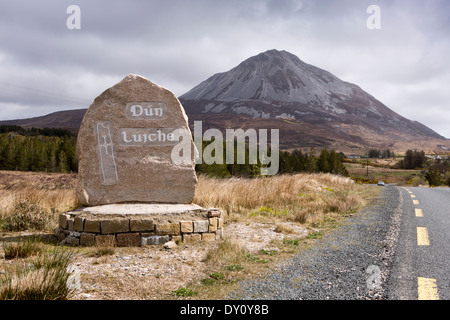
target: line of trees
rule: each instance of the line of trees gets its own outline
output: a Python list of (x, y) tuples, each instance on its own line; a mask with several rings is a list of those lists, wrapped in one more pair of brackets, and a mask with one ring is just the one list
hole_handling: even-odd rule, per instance
[(50, 137), (56, 136), (57, 137), (71, 136), (73, 135), (69, 130), (56, 128), (25, 128), (20, 126), (14, 125), (0, 125), (0, 134), (5, 133), (10, 133), (10, 132), (26, 136), (34, 136), (38, 135)]
[[(40, 171), (53, 172), (75, 172), (79, 169), (76, 154), (76, 137), (66, 130), (60, 129), (35, 129), (26, 129), (19, 126), (0, 126), (0, 164), (0, 170)], [(280, 151), (279, 156), (279, 168), (278, 173), (285, 174), (307, 172), (311, 173), (320, 172), (350, 176), (343, 164), (343, 154), (323, 149), (318, 156), (312, 147), (309, 153), (296, 150), (292, 152)], [(237, 164), (238, 145), (234, 146), (235, 164), (226, 164), (226, 143), (222, 142), (222, 151), (223, 159), (222, 164), (218, 163), (208, 164), (204, 162), (196, 165), (196, 171), (210, 176), (223, 178), (232, 177), (254, 177), (259, 176), (264, 165), (259, 160), (255, 163), (249, 163), (249, 147), (245, 144), (245, 164)], [(213, 141), (203, 141), (203, 151)], [(211, 156), (215, 156), (215, 150)]]
[[(219, 178), (242, 177), (256, 177), (260, 175), (262, 165), (258, 158), (257, 163), (250, 163), (249, 158), (250, 160), (248, 145), (244, 145), (244, 150), (245, 164), (237, 164), (237, 150), (238, 146), (235, 141), (234, 148), (234, 164), (227, 164), (226, 157), (226, 141), (218, 143), (222, 145), (218, 147), (218, 150), (214, 149), (211, 152), (211, 156), (218, 160), (209, 164), (203, 159), (202, 163), (196, 164), (195, 168), (196, 172), (212, 177)], [(213, 146), (214, 140), (210, 141), (202, 140), (202, 154), (205, 154), (205, 150), (209, 145)], [(219, 159), (219, 155), (216, 155), (216, 151), (221, 153), (221, 159)]]
[(395, 168), (404, 169), (411, 169), (424, 168), (427, 164), (427, 158), (424, 151), (411, 150), (407, 150), (404, 159), (400, 160), (395, 166)]
[(311, 173), (318, 172), (338, 174), (345, 176), (350, 176), (343, 163), (344, 158), (341, 153), (338, 153), (334, 150), (328, 151), (326, 148), (321, 150), (321, 151), (318, 157), (313, 147), (308, 154), (308, 152), (303, 153), (301, 150), (294, 150), (293, 152), (281, 151), (280, 154), (280, 164), (279, 173), (296, 173), (307, 172)]
[(0, 135), (0, 169), (5, 170), (37, 171), (58, 172), (66, 172), (77, 171), (78, 167), (76, 156), (76, 141), (75, 137), (64, 135), (63, 137), (53, 136), (44, 136), (40, 135), (30, 136), (13, 133), (4, 133)]
[(411, 149), (406, 151), (404, 159), (401, 160), (392, 167), (398, 169), (408, 169), (406, 170), (422, 169), (421, 176), (426, 179), (430, 186), (436, 186), (447, 185), (450, 187), (450, 160), (431, 159), (427, 158), (424, 151), (412, 150)]
[(381, 158), (385, 159), (393, 157), (395, 157), (395, 153), (393, 152), (389, 149), (383, 150), (375, 149), (371, 149), (370, 151), (369, 149), (368, 156), (370, 158)]
[[(278, 174), (311, 173), (316, 173), (320, 172), (337, 174), (345, 176), (350, 176), (343, 163), (343, 155), (332, 150), (322, 149), (318, 157), (313, 147), (308, 154), (308, 152), (303, 153), (301, 150), (295, 150), (291, 152), (283, 151), (279, 151), (279, 167)], [(258, 159), (257, 163), (249, 163), (249, 149), (247, 144), (245, 147), (245, 164), (237, 164), (236, 158), (237, 144), (234, 148), (235, 164), (226, 164), (225, 158), (226, 150), (226, 143), (222, 141), (222, 153), (223, 159), (222, 164), (214, 163), (208, 164), (204, 162), (196, 165), (196, 172), (208, 175), (208, 176), (221, 178), (236, 177), (256, 177), (260, 176), (261, 168), (264, 167)], [(203, 141), (202, 149), (205, 150), (212, 141)], [(215, 156), (214, 151), (211, 156)]]

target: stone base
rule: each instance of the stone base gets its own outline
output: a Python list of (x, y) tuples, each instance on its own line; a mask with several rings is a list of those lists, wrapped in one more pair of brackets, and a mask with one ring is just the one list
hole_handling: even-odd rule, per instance
[(116, 204), (82, 208), (74, 211), (59, 214), (59, 226), (55, 232), (62, 244), (78, 246), (103, 246), (107, 245), (118, 246), (134, 246), (162, 244), (172, 240), (176, 242), (213, 241), (222, 237), (223, 227), (223, 219), (221, 211), (217, 209), (206, 209), (194, 204), (138, 204)]

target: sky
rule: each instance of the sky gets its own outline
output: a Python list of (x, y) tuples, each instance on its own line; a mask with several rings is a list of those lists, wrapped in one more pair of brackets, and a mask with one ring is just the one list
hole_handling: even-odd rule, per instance
[[(356, 84), (390, 108), (404, 117), (421, 122), (443, 136), (450, 138), (450, 1), (446, 0), (237, 0), (166, 0), (162, 1), (126, 0), (42, 0), (38, 1), (0, 0), (0, 120), (28, 118), (63, 110), (87, 108), (98, 95), (131, 73), (143, 76), (180, 96), (216, 73), (228, 71), (247, 58), (272, 49), (289, 51), (305, 62), (326, 70), (343, 80)], [(379, 14), (367, 9), (373, 5), (379, 7)], [(73, 11), (70, 5), (76, 5), (80, 11)]]

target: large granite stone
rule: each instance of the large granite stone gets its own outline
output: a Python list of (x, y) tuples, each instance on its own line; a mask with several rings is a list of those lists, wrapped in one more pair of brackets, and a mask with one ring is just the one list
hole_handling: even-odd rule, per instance
[[(82, 122), (78, 136), (77, 149), (79, 160), (79, 169), (77, 189), (77, 197), (83, 206), (96, 206), (106, 204), (131, 202), (158, 203), (178, 203), (189, 204), (193, 200), (197, 179), (195, 174), (194, 159), (196, 153), (185, 112), (179, 101), (172, 92), (155, 84), (140, 76), (128, 75), (120, 82), (102, 93), (89, 108)], [(182, 141), (190, 145), (191, 154), (181, 155), (185, 161), (174, 161), (172, 154), (174, 149)]]

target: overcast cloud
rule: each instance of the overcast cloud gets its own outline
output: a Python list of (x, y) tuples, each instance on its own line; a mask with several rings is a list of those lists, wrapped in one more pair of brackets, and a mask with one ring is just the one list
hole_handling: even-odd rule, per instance
[[(206, 0), (134, 1), (87, 1), (81, 0), (59, 1), (41, 1), (2, 0), (0, 7), (0, 120), (34, 117), (61, 110), (87, 108), (95, 97), (130, 73), (139, 74), (171, 90), (179, 96), (215, 73), (227, 71), (249, 57), (270, 49), (286, 50), (296, 55), (302, 60), (332, 73), (343, 80), (354, 83), (406, 118), (418, 121), (450, 139), (450, 0), (411, 1), (377, 0), (245, 0), (211, 1)], [(369, 5), (378, 5), (381, 10), (381, 30), (369, 30), (365, 23), (370, 14), (365, 12)], [(74, 4), (81, 8), (81, 30), (70, 30), (65, 26), (70, 14), (66, 13), (67, 7)]]

